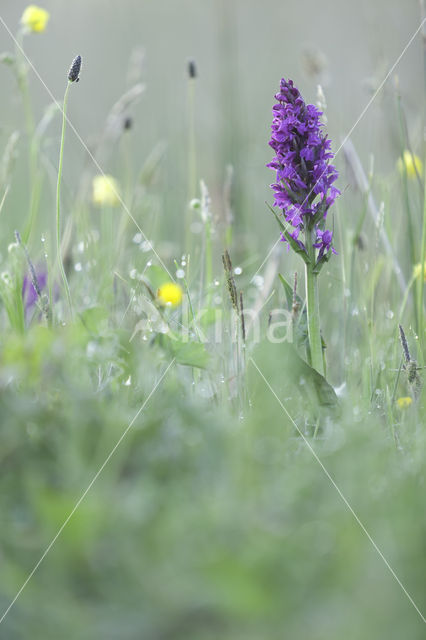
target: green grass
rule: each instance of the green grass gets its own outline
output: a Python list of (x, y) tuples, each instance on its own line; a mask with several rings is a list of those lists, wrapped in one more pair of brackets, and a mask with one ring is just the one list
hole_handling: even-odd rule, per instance
[[(121, 127), (128, 110), (119, 100), (92, 153), (104, 171), (119, 180), (121, 202), (98, 207), (92, 203), (91, 182), (97, 167), (69, 159), (61, 141), (59, 115), (48, 110), (42, 128), (37, 129), (21, 67), (15, 66), (25, 103), (28, 135), (18, 147), (29, 158), (27, 175), (15, 174), (10, 147), (5, 150), (0, 188), (1, 219), (14, 219), (28, 251), (3, 233), (0, 286), (0, 619), (24, 584), (24, 588), (0, 624), (1, 639), (51, 638), (181, 640), (314, 638), (318, 640), (423, 638), (426, 606), (424, 485), (426, 444), (424, 390), (409, 381), (402, 359), (398, 322), (404, 327), (412, 358), (424, 365), (424, 321), (423, 279), (413, 279), (413, 254), (424, 259), (424, 215), (418, 181), (393, 173), (370, 172), (366, 193), (345, 190), (335, 207), (334, 222), (338, 254), (323, 267), (318, 284), (322, 334), (326, 344), (326, 380), (307, 365), (306, 328), (302, 317), (293, 346), (269, 342), (268, 317), (273, 309), (290, 310), (294, 269), (298, 269), (300, 304), (304, 307), (303, 264), (279, 246), (259, 272), (263, 280), (251, 281), (270, 247), (253, 256), (238, 210), (242, 200), (231, 201), (240, 224), (231, 226), (216, 189), (210, 195), (203, 181), (189, 212), (174, 212), (185, 221), (171, 250), (162, 211), (164, 149), (160, 144), (134, 167), (130, 148), (140, 136)], [(194, 85), (190, 85), (189, 151), (182, 150), (182, 164), (190, 168), (186, 188), (190, 196), (204, 169), (196, 164)], [(28, 259), (49, 278), (43, 298), (27, 313), (22, 298), (22, 284), (29, 271)], [(183, 287), (183, 305), (164, 309), (155, 294), (171, 275)], [(14, 187), (28, 192), (28, 208), (20, 218), (9, 204), (9, 190)], [(385, 232), (408, 285), (402, 291), (392, 260), (382, 246)], [(63, 163), (61, 220), (56, 206), (57, 160), (60, 147)], [(410, 220), (420, 231), (407, 241), (404, 209), (391, 206), (397, 200), (409, 207)], [(370, 215), (369, 193), (385, 208), (375, 224)], [(248, 329), (250, 309), (259, 309), (258, 338)], [(71, 120), (80, 95), (77, 84), (69, 94), (68, 114)], [(240, 319), (240, 291), (247, 311), (245, 341)], [(221, 261), (226, 246), (234, 263), (225, 274)], [(260, 228), (271, 215), (266, 205), (255, 224)], [(154, 246), (153, 251), (129, 216), (129, 211)], [(62, 282), (68, 282), (73, 311), (72, 318)], [(411, 396), (411, 405), (402, 410), (396, 401)], [(390, 124), (398, 136), (397, 115)]]

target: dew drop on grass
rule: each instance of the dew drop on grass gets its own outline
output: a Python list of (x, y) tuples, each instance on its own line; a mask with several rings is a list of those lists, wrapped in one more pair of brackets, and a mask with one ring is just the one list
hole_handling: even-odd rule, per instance
[(142, 241), (142, 234), (138, 232), (138, 233), (135, 234), (132, 240), (135, 244), (140, 244)]
[[(351, 296), (351, 292), (350, 289), (346, 288), (344, 290), (344, 295), (347, 299), (348, 298)], [(331, 287), (331, 283), (330, 282), (329, 287)]]
[(234, 270), (234, 274), (237, 275), (241, 275), (243, 270), (242, 269), (241, 267), (236, 267)]
[(388, 310), (386, 313), (387, 320), (388, 319), (392, 320), (394, 316), (394, 312), (392, 310)]
[(196, 221), (190, 224), (190, 231), (195, 234), (198, 234), (202, 232), (203, 228), (203, 226), (201, 222)]
[(146, 263), (146, 267), (148, 267), (152, 266), (152, 261), (150, 260)]
[(92, 341), (91, 341), (87, 344), (86, 353), (88, 358), (92, 358), (96, 351), (96, 343)]
[(131, 386), (132, 382), (131, 379), (131, 375), (129, 375), (129, 376), (125, 382), (123, 383), (125, 387), (126, 386)]
[(83, 267), (82, 268), (82, 264), (79, 262), (77, 262), (74, 266), (75, 271), (77, 272), (81, 272)]
[(131, 269), (131, 271), (129, 273), (130, 278), (133, 280), (135, 280), (137, 277), (137, 270), (135, 269)]
[(154, 248), (150, 241), (145, 241), (140, 244), (140, 248), (143, 252), (147, 252)]
[(182, 269), (178, 269), (176, 272), (176, 277), (179, 279), (183, 279), (185, 276), (185, 271)]
[(219, 286), (220, 284), (219, 280), (216, 279), (214, 282), (214, 286)]
[(264, 284), (264, 280), (263, 276), (257, 274), (252, 278), (251, 283), (259, 289), (261, 289), (262, 288)]
[(83, 253), (85, 249), (85, 245), (83, 241), (80, 241), (77, 246), (77, 249), (79, 253)]

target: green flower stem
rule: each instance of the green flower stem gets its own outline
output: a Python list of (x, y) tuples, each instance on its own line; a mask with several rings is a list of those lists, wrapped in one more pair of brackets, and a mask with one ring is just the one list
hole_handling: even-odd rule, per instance
[(212, 292), (213, 270), (212, 246), (211, 227), (211, 221), (207, 220), (205, 224), (205, 292), (207, 292), (207, 307), (209, 308), (211, 304)]
[(20, 29), (17, 35), (17, 43), (15, 48), (16, 54), (16, 75), (25, 115), (27, 138), (28, 138), (29, 158), (30, 194), (29, 219), (22, 237), (25, 243), (28, 241), (36, 218), (40, 202), (41, 186), (41, 173), (38, 167), (37, 161), (39, 152), (39, 144), (36, 136), (36, 132), (28, 82), (28, 65), (26, 61), (23, 46), (24, 30)]
[(424, 353), (424, 346), (425, 340), (423, 324), (424, 324), (423, 318), (424, 290), (424, 274), (426, 255), (426, 183), (425, 181), (423, 215), (421, 248), (420, 263), (420, 272), (417, 285), (417, 294), (418, 332), (422, 352)]
[(61, 252), (60, 205), (60, 195), (62, 175), (64, 143), (65, 139), (66, 117), (66, 112), (69, 88), (72, 83), (68, 82), (64, 97), (63, 106), (62, 132), (61, 137), (58, 172), (56, 204), (56, 233), (57, 255), (58, 264), (66, 293), (71, 317), (73, 320), (73, 309), (70, 291), (63, 264)]
[(195, 112), (195, 82), (193, 78), (190, 78), (188, 84), (188, 201), (186, 204), (185, 231), (185, 253), (191, 253), (191, 236), (190, 225), (193, 213), (189, 206), (189, 202), (196, 197), (197, 191), (197, 175), (196, 152)]
[(318, 284), (318, 274), (314, 272), (315, 262), (316, 258), (315, 253), (315, 249), (313, 246), (314, 238), (314, 234), (313, 230), (306, 230), (306, 245), (308, 250), (310, 261), (305, 263), (305, 272), (306, 294), (307, 307), (308, 333), (311, 356), (311, 366), (324, 376), (324, 365), (320, 329), (319, 303)]

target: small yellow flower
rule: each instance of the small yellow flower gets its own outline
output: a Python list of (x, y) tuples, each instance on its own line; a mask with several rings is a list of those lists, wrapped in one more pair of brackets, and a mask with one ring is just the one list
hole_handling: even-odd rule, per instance
[(397, 405), (399, 409), (403, 410), (409, 407), (412, 403), (412, 398), (410, 397), (401, 397), (397, 399)]
[[(422, 264), (420, 263), (419, 263), (415, 265), (413, 271), (413, 278), (416, 279), (420, 277), (421, 275), (422, 268)], [(423, 272), (423, 277), (425, 284), (426, 282), (426, 263), (425, 261)]]
[(29, 31), (37, 33), (43, 32), (46, 28), (50, 15), (48, 11), (35, 5), (29, 5), (25, 10), (21, 18), (21, 24)]
[(416, 177), (416, 175), (422, 176), (423, 172), (423, 164), (420, 158), (416, 154), (412, 154), (409, 150), (404, 150), (402, 158), (399, 158), (397, 163), (398, 169), (401, 173), (406, 172), (408, 178), (412, 179)]
[(180, 286), (171, 282), (169, 282), (164, 284), (158, 289), (157, 294), (157, 298), (161, 304), (174, 307), (180, 305), (182, 301), (183, 294), (182, 290)]
[(97, 205), (116, 206), (120, 204), (119, 187), (118, 182), (111, 175), (98, 175), (93, 178), (92, 188), (93, 186), (93, 202)]

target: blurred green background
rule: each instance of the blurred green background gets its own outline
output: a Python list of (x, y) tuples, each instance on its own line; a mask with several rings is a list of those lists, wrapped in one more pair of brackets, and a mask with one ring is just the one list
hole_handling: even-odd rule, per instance
[[(230, 390), (235, 385), (225, 346), (219, 346), (211, 370), (203, 374), (175, 365), (1, 625), (0, 638), (15, 640), (68, 638), (122, 640), (277, 640), (302, 637), (317, 640), (424, 639), (424, 623), (251, 364), (245, 382), (251, 406), (242, 419)], [(277, 237), (276, 224), (266, 207), (273, 174), (264, 166), (273, 156), (268, 144), (273, 98), (282, 76), (293, 78), (307, 102), (315, 102), (319, 81), (327, 99), (328, 131), (336, 150), (421, 22), (417, 0), (292, 2), (275, 0), (45, 1), (51, 17), (46, 33), (25, 37), (25, 50), (52, 94), (61, 102), (69, 66), (76, 53), (85, 59), (80, 83), (71, 90), (68, 116), (90, 149), (94, 148), (113, 104), (130, 87), (129, 62), (136, 49), (145, 51), (136, 75), (146, 86), (140, 101), (129, 110), (135, 123), (124, 141), (109, 149), (100, 166), (117, 177), (126, 193), (133, 193), (142, 166), (159, 143), (165, 143), (158, 171), (131, 211), (169, 266), (182, 255), (188, 199), (188, 59), (196, 61), (195, 116), (197, 177), (207, 181), (216, 217), (224, 210), (223, 188), (228, 164), (234, 166), (232, 258), (243, 270), (236, 283), (251, 304), (258, 291), (249, 281)], [(133, 308), (123, 324), (117, 322), (128, 302), (128, 289), (118, 289), (114, 309), (105, 308), (79, 324), (47, 330), (36, 323), (22, 336), (3, 331), (0, 341), (0, 617), (170, 361), (163, 349), (128, 341), (138, 317)], [(395, 328), (402, 297), (368, 216), (365, 225), (366, 247), (356, 253), (353, 291), (345, 292), (354, 232), (364, 206), (339, 153), (336, 159), (343, 194), (335, 211), (337, 258), (324, 270), (321, 304), (329, 357), (329, 380), (337, 386), (347, 381), (340, 418), (330, 422), (314, 448), (420, 609), (426, 609), (426, 527), (424, 503), (425, 462), (424, 400), (400, 414), (390, 401), (400, 356)], [(385, 224), (409, 280), (412, 266), (406, 252), (400, 178), (395, 167), (401, 144), (394, 86), (397, 75), (412, 146), (420, 155), (423, 80), (421, 39), (417, 37), (351, 136), (367, 172), (374, 155), (374, 195), (385, 203)], [(0, 219), (1, 266), (6, 269), (13, 231), (27, 220), (29, 203), (27, 146), (21, 102), (10, 69), (1, 65), (0, 140), (3, 148), (14, 129), (22, 131), (10, 191)], [(291, 415), (308, 435), (313, 431), (306, 396), (288, 382), (291, 365), (285, 351), (260, 345), (254, 356)], [(52, 235), (60, 122), (56, 116), (42, 142), (46, 171), (40, 216), (29, 246), (35, 261), (42, 253), (41, 234)], [(71, 214), (83, 172), (97, 173), (71, 129), (67, 129), (64, 168), (64, 220)], [(149, 257), (133, 245), (131, 224), (121, 267), (125, 276)], [(14, 33), (26, 4), (16, 0), (2, 0), (0, 16)], [(72, 293), (84, 300), (87, 288), (97, 304), (95, 276), (85, 272), (73, 274)], [(30, 73), (31, 94), (38, 121), (51, 100), (39, 80)], [(411, 305), (403, 316), (412, 352), (417, 358)], [(289, 280), (298, 260), (282, 250), (281, 265)], [(13, 51), (13, 41), (0, 24), (0, 51)], [(221, 278), (220, 257), (223, 247), (215, 238), (215, 276)], [(211, 377), (222, 392), (214, 399), (210, 394)], [(410, 184), (410, 199), (418, 205), (417, 186)], [(410, 393), (403, 373), (398, 394)], [(226, 287), (220, 289), (226, 306)]]
[[(196, 111), (197, 171), (209, 187), (216, 210), (220, 210), (227, 164), (235, 166), (235, 218), (244, 244), (263, 255), (275, 228), (263, 202), (271, 197), (268, 188), (272, 174), (264, 165), (272, 158), (268, 142), (273, 97), (282, 76), (293, 78), (307, 102), (315, 102), (317, 81), (321, 81), (327, 99), (328, 132), (336, 148), (355, 123), (372, 94), (400, 54), (420, 22), (417, 0), (342, 1), (313, 2), (209, 0), (130, 1), (114, 2), (103, 0), (45, 1), (43, 5), (52, 13), (47, 32), (27, 38), (24, 47), (47, 86), (58, 100), (62, 101), (66, 72), (73, 57), (80, 52), (85, 64), (78, 90), (72, 92), (69, 117), (89, 147), (101, 129), (112, 105), (129, 86), (128, 75), (129, 59), (137, 46), (145, 51), (141, 72), (147, 90), (133, 110), (135, 121), (131, 146), (136, 170), (160, 141), (166, 143), (161, 194), (161, 220), (157, 221), (164, 238), (173, 241), (183, 235), (181, 223), (187, 200), (188, 93), (186, 68), (189, 57), (196, 61), (199, 76), (195, 88)], [(376, 173), (386, 175), (393, 170), (399, 153), (397, 116), (392, 84), (397, 74), (408, 118), (413, 147), (417, 149), (421, 131), (418, 108), (423, 95), (421, 43), (418, 36), (352, 136), (364, 162), (368, 165), (368, 154), (374, 154)], [(9, 69), (2, 68), (2, 135), (19, 126), (23, 115)], [(64, 182), (73, 190), (86, 159), (84, 151), (72, 132), (68, 132)], [(25, 2), (2, 0), (2, 17), (12, 31), (16, 30)], [(50, 100), (39, 80), (32, 75), (30, 83), (39, 117)], [(16, 180), (11, 192), (18, 212), (28, 206), (20, 181)], [(48, 131), (52, 137), (52, 160), (55, 165), (60, 122)], [(13, 44), (3, 27), (0, 32), (0, 50), (12, 50)], [(113, 154), (105, 170), (121, 173)], [(152, 223), (139, 218), (148, 234)], [(319, 74), (311, 73), (318, 64), (324, 68)], [(336, 163), (343, 170), (342, 153)], [(340, 187), (346, 188), (344, 175)]]

